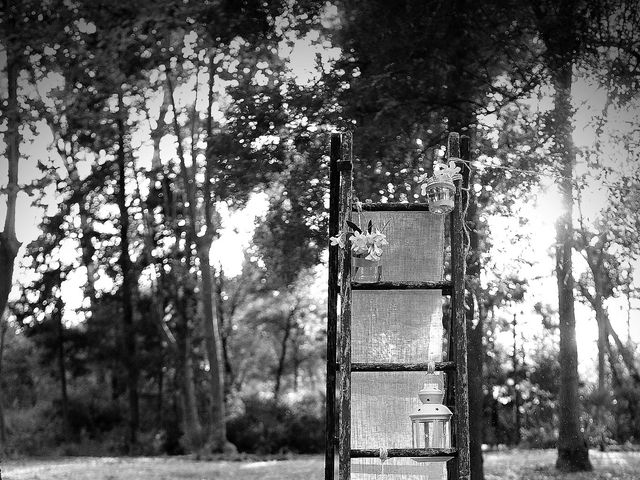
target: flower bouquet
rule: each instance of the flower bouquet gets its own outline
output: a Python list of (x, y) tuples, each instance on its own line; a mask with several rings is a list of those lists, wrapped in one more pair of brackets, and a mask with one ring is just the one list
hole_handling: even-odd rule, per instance
[(380, 281), (381, 277), (381, 267), (380, 262), (383, 251), (382, 247), (388, 245), (388, 242), (385, 234), (377, 228), (374, 229), (373, 223), (370, 219), (365, 230), (356, 224), (350, 221), (345, 221), (352, 231), (342, 231), (337, 236), (329, 238), (332, 246), (338, 245), (341, 248), (345, 248), (348, 239), (351, 243), (351, 250), (353, 273), (354, 281), (367, 282), (373, 282)]

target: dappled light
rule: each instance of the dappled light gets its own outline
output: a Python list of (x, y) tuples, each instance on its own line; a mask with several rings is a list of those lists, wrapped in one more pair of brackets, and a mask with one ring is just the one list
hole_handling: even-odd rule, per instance
[[(339, 479), (400, 478), (399, 467), (423, 479), (433, 457), (435, 477), (461, 480), (634, 478), (640, 470), (640, 127), (640, 3), (634, 0), (419, 1), (201, 0), (24, 0), (0, 5), (0, 450), (7, 479), (119, 478), (316, 479), (332, 477), (334, 452)], [(442, 375), (443, 400), (419, 402), (419, 392), (435, 390), (426, 375)], [(434, 404), (452, 412), (447, 419), (422, 415)], [(348, 443), (352, 393), (356, 442)], [(352, 456), (359, 469), (347, 474)]]

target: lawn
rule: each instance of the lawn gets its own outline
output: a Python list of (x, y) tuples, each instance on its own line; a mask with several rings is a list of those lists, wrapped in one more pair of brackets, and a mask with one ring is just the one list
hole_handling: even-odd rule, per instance
[(568, 474), (558, 473), (554, 468), (556, 457), (556, 450), (514, 450), (505, 452), (491, 452), (485, 455), (485, 480), (553, 480), (557, 479), (576, 480), (640, 480), (640, 452), (603, 452), (591, 450), (590, 457), (594, 470), (588, 473), (580, 473)]
[[(186, 457), (136, 458), (119, 457), (95, 458), (30, 459), (6, 461), (2, 465), (2, 479), (9, 480), (220, 480), (323, 480), (323, 459), (319, 456), (301, 456), (291, 460), (277, 461), (233, 462), (223, 461), (208, 462), (194, 460)], [(555, 450), (515, 450), (504, 452), (490, 452), (485, 457), (486, 480), (545, 480), (556, 479), (579, 480), (627, 480), (640, 479), (640, 452), (606, 452), (590, 451), (594, 471), (590, 473), (560, 474), (553, 469)]]

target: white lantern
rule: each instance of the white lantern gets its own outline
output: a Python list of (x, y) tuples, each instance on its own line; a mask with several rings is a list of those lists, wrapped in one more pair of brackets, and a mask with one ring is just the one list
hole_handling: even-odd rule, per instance
[[(412, 427), (412, 446), (417, 449), (426, 448), (435, 448), (442, 449), (451, 448), (451, 422), (452, 413), (449, 408), (442, 404), (444, 393), (435, 375), (428, 375), (426, 382), (418, 394), (421, 405), (410, 415)], [(439, 456), (437, 457), (417, 457), (412, 459), (421, 462), (445, 462), (453, 458), (453, 456)]]

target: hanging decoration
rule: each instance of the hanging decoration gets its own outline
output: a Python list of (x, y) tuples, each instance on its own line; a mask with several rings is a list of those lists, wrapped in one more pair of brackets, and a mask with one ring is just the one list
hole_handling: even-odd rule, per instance
[[(381, 280), (382, 270), (380, 262), (382, 257), (383, 251), (382, 247), (388, 245), (388, 241), (386, 236), (383, 232), (388, 223), (379, 228), (375, 226), (371, 220), (363, 227), (351, 221), (345, 220), (349, 230), (343, 230), (336, 236), (330, 238), (330, 242), (332, 246), (336, 245), (343, 249), (350, 240), (352, 261), (353, 280), (357, 282), (376, 282)], [(356, 199), (355, 203), (358, 211), (358, 216), (360, 219), (361, 208), (361, 204)]]
[(450, 161), (448, 165), (444, 163), (434, 163), (434, 174), (430, 177), (426, 174), (421, 175), (417, 181), (421, 183), (421, 191), (422, 195), (427, 197), (427, 201), (429, 206), (429, 210), (437, 214), (449, 214), (454, 208), (455, 186), (454, 181), (462, 179), (461, 171), (460, 167), (456, 166), (455, 161)]
[[(427, 374), (427, 380), (418, 394), (421, 405), (410, 415), (412, 431), (412, 448), (451, 448), (451, 429), (450, 422), (452, 415), (451, 409), (442, 404), (444, 393), (441, 387), (440, 376), (433, 374)], [(438, 456), (436, 457), (417, 457), (412, 459), (418, 462), (445, 462), (453, 458), (452, 456)]]

